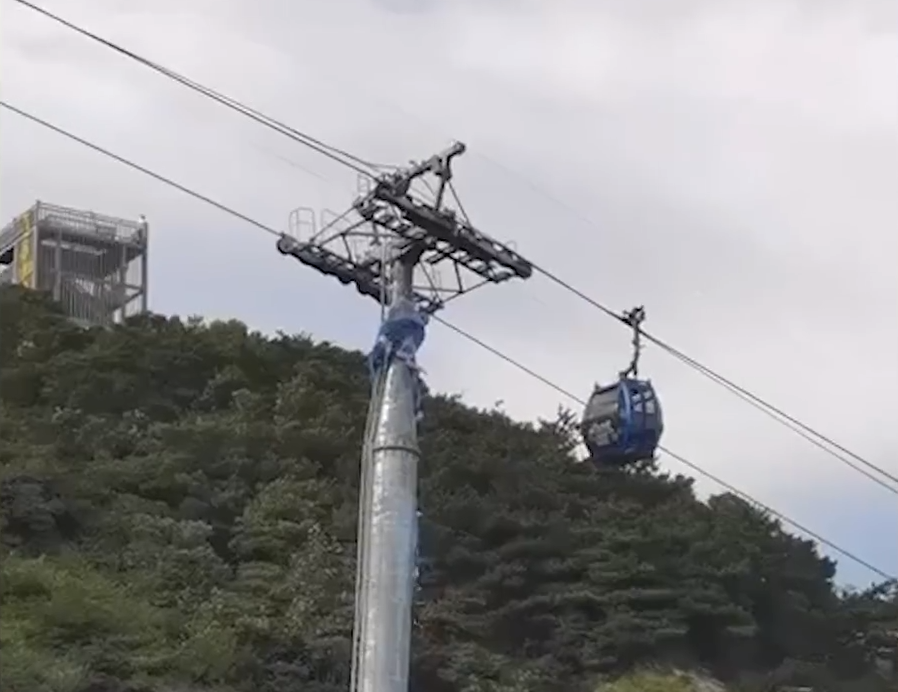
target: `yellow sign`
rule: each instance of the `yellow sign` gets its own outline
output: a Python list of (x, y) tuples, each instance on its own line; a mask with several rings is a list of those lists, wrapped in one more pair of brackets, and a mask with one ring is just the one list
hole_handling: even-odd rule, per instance
[(35, 288), (34, 236), (32, 220), (32, 214), (30, 210), (18, 218), (17, 222), (23, 230), (15, 250), (17, 281), (20, 285), (29, 288)]

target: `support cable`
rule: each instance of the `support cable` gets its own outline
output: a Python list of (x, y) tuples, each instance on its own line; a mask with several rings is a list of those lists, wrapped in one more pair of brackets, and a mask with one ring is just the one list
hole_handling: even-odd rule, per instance
[[(704, 365), (650, 333), (642, 330), (642, 338), (655, 345), (712, 381), (722, 386), (763, 413), (791, 430), (809, 442), (888, 491), (898, 495), (898, 476), (846, 448), (824, 434), (819, 432), (767, 401)], [(627, 315), (621, 315), (584, 293), (561, 278), (534, 263), (533, 271), (540, 274), (614, 319), (631, 328)], [(881, 478), (865, 469), (870, 469), (886, 479)]]
[[(644, 338), (686, 365), (738, 397), (807, 441), (877, 484), (898, 495), (898, 474), (889, 471), (849, 449), (742, 386), (687, 355), (683, 352), (648, 332), (641, 332)], [(597, 301), (544, 267), (533, 263), (533, 270), (567, 291), (609, 316), (629, 327), (626, 317)], [(532, 189), (570, 212), (589, 225), (596, 226), (593, 221), (580, 212), (553, 195), (544, 190), (527, 178), (497, 161), (484, 157), (496, 166), (517, 177)], [(467, 218), (464, 209), (460, 207), (462, 214)]]
[[(188, 187), (130, 161), (50, 123), (0, 100), (0, 106), (25, 118), (153, 178), (268, 233), (281, 236), (279, 231), (230, 208)], [(759, 508), (848, 559), (862, 566), (886, 580), (893, 580), (898, 578), (806, 527), (784, 514), (773, 509), (686, 458), (663, 447), (659, 447), (665, 454)], [(471, 334), (435, 315), (430, 318), (439, 323), (571, 400), (585, 406), (585, 401), (573, 393)]]
[[(759, 501), (747, 493), (717, 476), (707, 471), (687, 458), (659, 445), (658, 449), (675, 460), (769, 514), (794, 528), (846, 558), (862, 566), (886, 580), (894, 580), (896, 577), (796, 521)], [(587, 402), (580, 397), (473, 335), (435, 315), (432, 319), (496, 356), (521, 371), (578, 404), (585, 406)]]
[[(638, 357), (642, 347), (641, 339), (648, 341), (738, 397), (807, 441), (893, 494), (898, 495), (898, 475), (894, 474), (843, 446), (750, 391), (704, 365), (655, 336), (641, 329), (633, 321), (640, 316), (631, 312), (619, 313), (606, 306), (538, 264), (532, 263), (533, 270), (592, 306), (635, 332), (634, 339), (635, 356), (630, 368), (624, 372), (635, 375)], [(462, 206), (458, 195), (450, 182), (450, 191), (463, 217), (470, 223), (470, 219)], [(870, 470), (881, 475), (875, 476)]]

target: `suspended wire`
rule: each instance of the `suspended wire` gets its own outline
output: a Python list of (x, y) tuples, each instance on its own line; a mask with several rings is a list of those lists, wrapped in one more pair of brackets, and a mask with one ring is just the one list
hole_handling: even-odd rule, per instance
[[(704, 365), (650, 333), (643, 332), (644, 338), (709, 379), (742, 399), (785, 427), (878, 484), (894, 492), (895, 488), (860, 468), (845, 456), (898, 484), (898, 476), (873, 463), (748, 390)], [(518, 179), (533, 190), (566, 210), (588, 225), (595, 226), (595, 222), (580, 211), (541, 187), (519, 172), (494, 159), (479, 153), (480, 157)], [(534, 270), (612, 318), (623, 322), (621, 315), (591, 298), (545, 268), (534, 265)]]
[[(692, 358), (648, 332), (640, 330), (641, 336), (715, 383), (723, 387), (755, 408), (828, 454), (892, 493), (898, 495), (898, 476), (857, 454), (743, 387)], [(544, 267), (533, 264), (533, 270), (583, 300), (603, 313), (632, 329), (627, 313), (621, 314), (600, 303)], [(520, 178), (532, 188), (544, 194), (551, 200), (571, 211), (588, 224), (593, 225), (592, 221), (553, 196), (544, 191), (527, 179)], [(470, 224), (470, 220), (450, 182), (450, 190), (465, 220)], [(893, 485), (865, 470), (862, 466), (872, 470), (891, 481)], [(497, 162), (490, 161), (510, 172), (515, 173)]]
[[(682, 464), (774, 517), (798, 530), (846, 558), (864, 567), (886, 580), (891, 580), (895, 578), (887, 572), (778, 511), (762, 503), (750, 495), (684, 457), (660, 445), (657, 449)], [(437, 316), (431, 318), (468, 340), (533, 378), (580, 405), (586, 406), (587, 402), (580, 397), (480, 339), (458, 327)]]
[[(839, 444), (827, 436), (813, 429), (777, 407), (664, 342), (640, 327), (633, 338), (642, 337), (712, 381), (720, 385), (775, 421), (786, 427), (807, 441), (893, 494), (898, 495), (898, 477)], [(633, 329), (630, 313), (619, 314), (581, 291), (545, 268), (533, 263), (533, 269), (558, 285), (629, 328)], [(450, 180), (449, 190), (465, 221), (470, 224), (470, 220)], [(862, 467), (872, 469), (896, 484), (891, 484)], [(627, 372), (635, 372), (635, 359)], [(634, 341), (637, 358), (640, 346)]]
[[(893, 493), (898, 494), (898, 476), (853, 452), (748, 390), (700, 363), (648, 332), (642, 330), (642, 336), (645, 340), (654, 344), (712, 381), (722, 386), (767, 415), (843, 463)], [(535, 272), (540, 274), (599, 310), (630, 328), (625, 315), (621, 315), (607, 307), (551, 272), (535, 264), (533, 268)], [(864, 469), (861, 465), (874, 471), (897, 485), (893, 486)]]
[[(750, 391), (688, 356), (682, 352), (650, 334), (644, 333), (645, 338), (706, 377), (726, 388), (741, 398), (753, 404), (757, 408), (785, 425), (786, 421), (793, 426), (791, 429), (796, 433), (870, 479), (894, 490), (895, 488), (886, 484), (833, 450), (838, 451), (862, 465), (880, 474), (894, 483), (898, 485), (898, 475), (894, 474), (859, 455), (820, 432), (812, 428), (783, 410), (759, 397)], [(823, 443), (835, 449), (828, 449)]]
[[(113, 153), (25, 111), (0, 100), (0, 106), (50, 130), (149, 176), (186, 194), (273, 235), (280, 236), (280, 232), (202, 194), (195, 190)], [(843, 556), (887, 580), (897, 578), (819, 534), (810, 530), (782, 513), (778, 512), (697, 465), (663, 447), (658, 447), (666, 454), (742, 498)], [(575, 394), (469, 333), (435, 315), (431, 318), (436, 321), (573, 401), (585, 406), (586, 402)]]
[[(697, 370), (700, 374), (717, 383), (748, 403), (765, 415), (783, 425), (814, 446), (832, 456), (865, 477), (893, 494), (898, 495), (898, 487), (875, 475), (858, 464), (853, 462), (848, 456), (854, 456), (850, 450), (843, 450), (847, 455), (842, 454), (825, 444), (825, 442), (837, 447), (838, 445), (819, 433), (814, 433), (822, 439), (813, 437), (800, 422), (793, 419), (773, 406), (766, 408), (761, 404), (757, 403), (753, 395), (725, 379), (720, 379), (717, 375), (700, 364), (680, 356), (679, 352), (672, 352), (668, 351), (671, 355)], [(873, 466), (886, 477), (898, 483), (898, 479), (887, 471)], [(658, 345), (659, 343), (646, 335), (647, 339)], [(865, 460), (861, 459), (861, 463), (868, 464)]]
[[(639, 335), (717, 384), (723, 387), (769, 417), (820, 449), (893, 494), (898, 495), (898, 476), (864, 458), (741, 386), (694, 359), (650, 333), (640, 329)], [(628, 313), (621, 314), (607, 307), (543, 267), (533, 264), (533, 270), (629, 328), (633, 328)], [(448, 188), (465, 222), (472, 223), (451, 180)], [(890, 481), (893, 485), (865, 469), (871, 469)], [(549, 198), (564, 206), (562, 202), (550, 196)]]
[(327, 144), (280, 121), (270, 117), (240, 102), (203, 85), (100, 36), (26, 0), (14, 0), (18, 3), (56, 22), (61, 25), (109, 48), (120, 54), (129, 58), (243, 115), (268, 128), (280, 133), (365, 176), (373, 178), (377, 169), (393, 167), (369, 162), (341, 149)]
[[(273, 130), (278, 132), (367, 177), (373, 178), (378, 170), (397, 167), (369, 162), (341, 149), (329, 145), (222, 94), (204, 86), (64, 19), (26, 0), (14, 0), (20, 4), (62, 25), (158, 72)], [(642, 332), (644, 338), (709, 379), (734, 394), (793, 432), (833, 457), (889, 491), (898, 494), (898, 476), (845, 447), (743, 387), (688, 356), (679, 350), (647, 332)], [(614, 319), (627, 324), (621, 315), (600, 303), (550, 271), (538, 265), (532, 265), (535, 271)], [(450, 190), (464, 218), (468, 217), (450, 181)], [(877, 473), (895, 485), (889, 483), (874, 475), (870, 471)], [(563, 206), (568, 207), (558, 199), (548, 196)], [(534, 189), (541, 189), (527, 181)]]
[[(667, 353), (742, 399), (772, 419), (888, 491), (898, 495), (898, 476), (871, 462), (819, 432), (772, 404), (692, 358), (648, 332), (640, 330), (641, 336)], [(602, 304), (550, 271), (534, 263), (533, 270), (578, 297), (608, 316), (632, 329), (627, 313), (621, 314)], [(464, 218), (470, 222), (454, 189), (449, 187)], [(864, 466), (875, 471), (897, 485), (892, 485), (859, 466)]]

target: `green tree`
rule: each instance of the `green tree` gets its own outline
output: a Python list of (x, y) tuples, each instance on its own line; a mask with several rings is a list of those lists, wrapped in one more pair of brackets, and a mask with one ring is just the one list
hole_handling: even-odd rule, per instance
[[(149, 315), (109, 329), (78, 329), (42, 294), (6, 287), (0, 289), (0, 548), (3, 557), (0, 690), (14, 692), (88, 692), (93, 689), (164, 691), (343, 692), (348, 686), (360, 450), (370, 387), (362, 355), (302, 336), (265, 337), (234, 321), (210, 323)], [(845, 595), (834, 588), (834, 565), (763, 512), (727, 494), (699, 502), (689, 479), (665, 474), (650, 461), (626, 472), (600, 472), (577, 461), (574, 417), (561, 410), (556, 420), (525, 425), (495, 411), (472, 410), (456, 398), (427, 395), (422, 433), (420, 549), (425, 564), (415, 619), (413, 661), (414, 688), (435, 692), (588, 692), (650, 682), (626, 673), (650, 665), (704, 670), (757, 692), (781, 684), (812, 684), (839, 692), (881, 692), (888, 683), (883, 662), (893, 651), (898, 618), (894, 584)]]

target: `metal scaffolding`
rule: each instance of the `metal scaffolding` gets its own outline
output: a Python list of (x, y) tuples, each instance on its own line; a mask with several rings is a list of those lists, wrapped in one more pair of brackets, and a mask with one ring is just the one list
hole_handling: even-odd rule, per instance
[(36, 201), (34, 206), (5, 226), (0, 232), (0, 284), (16, 284), (50, 293), (72, 319), (86, 326), (108, 326), (129, 316), (147, 312), (147, 262), (148, 226), (144, 218), (132, 221)]

